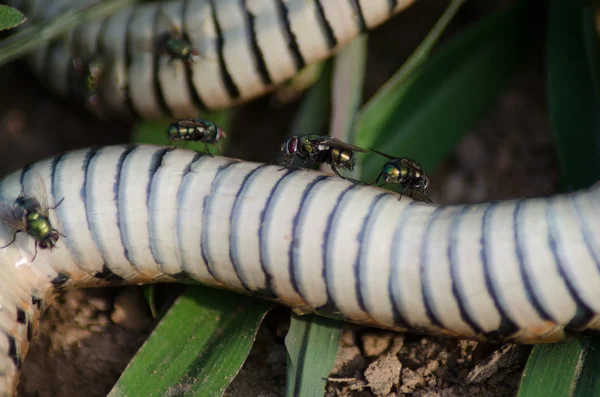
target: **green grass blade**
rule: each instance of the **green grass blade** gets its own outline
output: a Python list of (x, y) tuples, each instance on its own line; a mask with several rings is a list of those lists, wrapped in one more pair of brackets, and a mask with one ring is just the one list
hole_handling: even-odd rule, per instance
[(550, 4), (548, 35), (547, 67), (548, 73), (548, 96), (552, 129), (561, 163), (563, 182), (569, 190), (588, 186), (597, 180), (600, 175), (600, 103), (594, 84), (583, 39), (585, 30), (583, 24), (587, 0), (574, 0), (566, 2), (559, 0), (553, 0)]
[(11, 7), (4, 5), (0, 5), (0, 31), (2, 30), (11, 29), (16, 27), (25, 22), (26, 18), (20, 11)]
[[(600, 345), (598, 342), (598, 338), (592, 338), (584, 349), (585, 355), (581, 368), (575, 390), (573, 394), (574, 397), (586, 397), (600, 394)], [(587, 343), (585, 341), (580, 343)]]
[(87, 6), (81, 9), (69, 9), (53, 20), (30, 26), (23, 29), (0, 42), (0, 65), (19, 58), (34, 50), (45, 42), (56, 38), (68, 32), (80, 24), (96, 19), (111, 15), (120, 9), (134, 4), (136, 0), (106, 0), (91, 6)]
[(133, 359), (109, 395), (113, 397), (160, 396), (174, 395), (181, 396), (220, 396), (240, 369), (247, 356), (255, 338), (259, 325), (272, 304), (260, 300), (246, 297), (242, 298), (227, 291), (201, 287), (190, 288), (175, 303)]
[[(524, 1), (515, 2), (505, 9), (482, 20), (453, 39), (433, 55), (398, 88), (401, 94), (395, 97), (393, 111), (388, 112), (388, 106), (383, 107), (387, 114), (378, 125), (361, 124), (356, 144), (381, 150), (393, 155), (411, 157), (418, 161), (427, 172), (431, 172), (443, 159), (473, 123), (477, 120), (491, 107), (514, 74), (541, 44), (541, 33), (539, 29), (543, 15), (540, 11), (540, 1)], [(371, 156), (366, 159), (363, 169), (363, 180), (370, 182), (377, 176), (384, 161), (375, 156)], [(379, 112), (377, 108), (370, 108), (368, 113)]]
[(411, 55), (391, 78), (384, 85), (362, 108), (360, 114), (360, 129), (357, 144), (367, 146), (371, 145), (375, 138), (375, 134), (369, 132), (381, 124), (391, 116), (399, 102), (401, 102), (406, 91), (405, 84), (408, 78), (426, 61), (437, 42), (464, 2), (464, 0), (453, 0), (446, 9), (429, 33)]
[(556, 344), (540, 344), (535, 346), (529, 358), (524, 372), (517, 397), (563, 397), (572, 396), (575, 388), (575, 382), (581, 372), (582, 366), (590, 340), (573, 340)]
[[(362, 98), (367, 54), (367, 35), (361, 35), (343, 48), (333, 60), (333, 66), (331, 92), (332, 111), (331, 113), (329, 135), (342, 141), (353, 144), (355, 140), (357, 112), (362, 102)], [(329, 164), (321, 164), (320, 169), (325, 172), (331, 172)], [(355, 161), (354, 173), (360, 174), (360, 161)], [(352, 176), (350, 171), (340, 170), (343, 176)], [(359, 160), (358, 153), (354, 157)]]
[(301, 316), (293, 315), (288, 333), (285, 339), (285, 343), (288, 353), (288, 369), (287, 374), (286, 397), (310, 397), (323, 396), (327, 378), (336, 359), (343, 322), (313, 315)]
[(357, 113), (362, 101), (363, 86), (367, 55), (367, 35), (361, 35), (354, 40), (340, 51), (333, 61), (332, 102), (332, 108), (330, 130), (329, 135), (346, 142), (354, 142), (355, 129)]

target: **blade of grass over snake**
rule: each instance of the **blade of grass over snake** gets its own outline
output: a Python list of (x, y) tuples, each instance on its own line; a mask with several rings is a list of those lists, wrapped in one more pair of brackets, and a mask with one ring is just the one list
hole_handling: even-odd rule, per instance
[(18, 10), (14, 8), (4, 5), (0, 5), (0, 31), (2, 30), (11, 29), (18, 26), (23, 23), (24, 23), (26, 19), (24, 15)]
[(363, 86), (367, 54), (367, 35), (360, 35), (348, 45), (342, 49), (334, 59), (332, 88), (332, 111), (330, 127), (330, 135), (335, 138), (348, 142), (354, 142), (354, 128), (356, 120), (356, 115), (362, 101)]
[(272, 305), (262, 300), (246, 297), (242, 298), (226, 291), (200, 287), (194, 287), (188, 289), (174, 304), (133, 359), (109, 395), (113, 397), (157, 396), (175, 395), (182, 396), (221, 396), (244, 362), (254, 341), (259, 326), (266, 313)]
[(584, 7), (588, 4), (587, 0), (577, 0), (566, 2), (554, 0), (550, 2), (548, 34), (547, 66), (548, 74), (548, 98), (552, 130), (557, 146), (559, 158), (561, 162), (564, 183), (569, 190), (586, 187), (593, 183), (600, 174), (600, 125), (599, 98), (596, 92), (584, 41)]
[(411, 55), (398, 70), (377, 92), (368, 102), (364, 104), (359, 114), (360, 126), (360, 130), (356, 143), (359, 145), (365, 145), (369, 146), (375, 139), (375, 135), (369, 132), (378, 126), (393, 113), (396, 105), (402, 98), (405, 91), (403, 87), (407, 80), (426, 60), (443, 33), (458, 11), (465, 0), (453, 0), (446, 9), (429, 33)]
[[(342, 141), (353, 144), (355, 139), (357, 112), (362, 101), (367, 52), (367, 35), (361, 35), (343, 48), (333, 60), (333, 72), (331, 90), (332, 108), (329, 135)], [(360, 163), (356, 161), (354, 173), (359, 176), (360, 168)], [(322, 164), (320, 170), (329, 173), (330, 167), (326, 164)], [(350, 173), (339, 170), (344, 174)]]
[[(396, 100), (394, 111), (378, 125), (367, 130), (361, 125), (357, 142), (361, 146), (373, 147), (393, 155), (413, 158), (422, 165), (426, 172), (431, 172), (443, 159), (473, 123), (489, 110), (500, 94), (507, 86), (514, 74), (541, 44), (541, 33), (539, 29), (543, 15), (539, 10), (540, 1), (519, 1), (479, 22), (459, 35), (438, 51), (399, 88), (403, 93), (400, 100)], [(363, 180), (372, 181), (378, 174), (384, 160), (369, 155), (364, 163)]]
[(80, 24), (110, 15), (120, 9), (134, 4), (136, 0), (105, 0), (94, 5), (85, 7), (81, 9), (70, 10), (65, 10), (62, 14), (52, 21), (45, 21), (39, 24), (26, 27), (8, 38), (0, 41), (0, 65), (19, 58), (34, 50), (45, 42), (58, 37), (68, 32)]
[(324, 395), (324, 390), (327, 379), (336, 358), (343, 325), (343, 322), (323, 317), (313, 316), (298, 316), (294, 314), (291, 320), (290, 328), (284, 342), (288, 352), (288, 363), (286, 393), (286, 397), (311, 397)]
[[(600, 138), (598, 110), (599, 103), (598, 78), (598, 32), (595, 27), (595, 11), (588, 6), (587, 1), (580, 0), (571, 2), (551, 1), (549, 14), (547, 63), (548, 77), (548, 92), (553, 133), (556, 141), (563, 172), (563, 185), (568, 189), (584, 188), (600, 177), (598, 158), (600, 154)], [(576, 396), (580, 397), (597, 395), (600, 387), (600, 338), (592, 337), (551, 345), (538, 345), (532, 350), (520, 386), (519, 397), (554, 396)]]

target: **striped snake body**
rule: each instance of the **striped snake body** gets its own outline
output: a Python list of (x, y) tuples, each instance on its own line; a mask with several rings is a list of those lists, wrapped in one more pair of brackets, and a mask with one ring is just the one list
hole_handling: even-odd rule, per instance
[[(102, 64), (97, 109), (102, 114), (128, 118), (134, 115), (148, 120), (169, 117), (182, 118), (200, 115), (204, 110), (226, 108), (261, 95), (291, 77), (304, 67), (327, 57), (359, 34), (380, 24), (393, 15), (409, 6), (414, 0), (183, 0), (175, 2), (144, 4), (127, 8), (104, 20), (90, 22), (79, 26), (64, 38), (47, 44), (31, 56), (30, 62), (35, 73), (53, 90), (65, 97), (78, 97), (82, 87), (80, 82), (73, 83), (73, 60), (100, 60)], [(200, 59), (189, 64), (183, 61), (171, 62), (171, 58), (154, 50), (157, 40), (169, 34), (175, 26), (201, 55)], [(28, 11), (32, 21), (49, 19), (74, 6), (72, 0), (47, 1), (43, 0), (13, 1), (13, 5)], [(79, 8), (86, 3), (74, 2)]]
[[(0, 194), (11, 201), (28, 188), (34, 175), (40, 174), (47, 188), (51, 207), (64, 197), (64, 202), (49, 215), (53, 226), (64, 234), (53, 251), (41, 250), (32, 264), (33, 239), (21, 233), (16, 243), (0, 251), (0, 369), (0, 390), (10, 390), (19, 365), (26, 351), (41, 305), (56, 287), (85, 287), (130, 283), (191, 281), (270, 298), (303, 312), (313, 311), (344, 316), (347, 320), (397, 330), (407, 329), (464, 337), (536, 343), (562, 340), (569, 331), (597, 330), (600, 310), (600, 185), (579, 192), (553, 197), (457, 206), (431, 205), (413, 201), (383, 190), (313, 171), (201, 155), (192, 151), (163, 147), (130, 145), (77, 150), (42, 161), (6, 177), (0, 185)], [(0, 232), (0, 245), (10, 242), (13, 230), (4, 226)]]

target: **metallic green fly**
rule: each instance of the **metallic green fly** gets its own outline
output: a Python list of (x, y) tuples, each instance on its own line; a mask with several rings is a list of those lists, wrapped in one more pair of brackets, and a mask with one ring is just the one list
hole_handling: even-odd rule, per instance
[(60, 200), (58, 204), (50, 208), (48, 207), (46, 190), (39, 174), (35, 173), (33, 180), (32, 195), (28, 195), (22, 190), (20, 194), (12, 204), (8, 201), (4, 200), (0, 202), (0, 219), (11, 228), (15, 230), (11, 241), (0, 249), (6, 248), (15, 242), (17, 233), (21, 232), (25, 232), (35, 240), (35, 253), (31, 261), (32, 262), (36, 259), (38, 247), (41, 249), (53, 249), (59, 239), (59, 235), (65, 237), (53, 227), (49, 218), (49, 209), (54, 210), (61, 204), (64, 198)]
[(193, 47), (190, 41), (180, 27), (173, 23), (165, 12), (161, 9), (158, 11), (160, 20), (168, 27), (169, 31), (159, 34), (155, 44), (155, 49), (156, 53), (169, 56), (169, 64), (175, 60), (182, 60), (189, 66), (196, 62), (202, 58), (199, 51)]
[[(417, 195), (411, 195), (412, 198), (424, 201), (433, 202), (427, 197), (426, 192), (429, 186), (429, 178), (419, 165), (414, 161), (405, 157), (394, 157), (370, 148), (370, 150), (390, 160), (384, 164), (382, 170), (373, 184), (377, 184), (382, 187), (385, 183), (392, 183), (401, 185), (400, 200), (406, 192), (415, 192)], [(383, 183), (379, 184), (380, 178), (383, 178)]]
[(316, 163), (325, 163), (330, 165), (335, 174), (342, 178), (345, 178), (339, 173), (338, 168), (354, 171), (354, 156), (355, 152), (367, 153), (368, 151), (359, 147), (343, 142), (335, 138), (329, 136), (317, 135), (298, 135), (290, 138), (282, 145), (281, 150), (284, 154), (284, 165), (289, 167), (296, 156), (300, 158), (305, 162), (310, 161)]
[(168, 126), (167, 133), (168, 139), (171, 141), (197, 141), (204, 142), (206, 152), (212, 157), (208, 147), (209, 144), (218, 144), (221, 152), (220, 141), (221, 139), (226, 137), (225, 132), (215, 124), (207, 120), (195, 118), (189, 118), (172, 123)]

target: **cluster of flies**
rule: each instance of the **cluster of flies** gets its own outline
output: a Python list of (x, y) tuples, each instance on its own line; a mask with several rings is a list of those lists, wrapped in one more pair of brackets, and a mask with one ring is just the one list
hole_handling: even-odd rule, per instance
[[(338, 170), (343, 169), (353, 171), (355, 163), (355, 154), (372, 152), (384, 157), (388, 160), (384, 165), (376, 180), (371, 185), (383, 186), (388, 183), (401, 185), (401, 193), (400, 198), (406, 193), (410, 193), (413, 199), (431, 202), (426, 193), (429, 186), (429, 178), (419, 165), (414, 161), (405, 157), (394, 157), (373, 149), (366, 149), (346, 143), (330, 136), (316, 135), (295, 135), (283, 143), (281, 149), (284, 155), (283, 166), (290, 167), (296, 156), (305, 162), (320, 163), (328, 164), (336, 175), (345, 179)], [(201, 119), (191, 118), (172, 123), (168, 126), (167, 133), (169, 141), (197, 141), (204, 142), (207, 153), (212, 156), (208, 148), (208, 144), (218, 144), (226, 135), (221, 128), (209, 121)]]
[[(298, 135), (290, 138), (282, 144), (281, 150), (284, 155), (283, 167), (290, 167), (296, 156), (305, 162), (329, 164), (336, 176), (343, 177), (338, 170), (343, 169), (353, 171), (355, 162), (355, 154), (373, 152), (388, 159), (373, 185), (382, 186), (387, 183), (399, 184), (401, 188), (400, 200), (403, 194), (410, 192), (413, 199), (431, 202), (426, 193), (429, 183), (428, 177), (417, 163), (405, 157), (394, 157), (372, 149), (364, 149), (328, 136), (316, 135)], [(30, 262), (34, 261), (37, 255), (38, 249), (53, 249), (60, 236), (66, 237), (53, 227), (49, 218), (49, 211), (57, 208), (62, 202), (64, 198), (53, 207), (49, 207), (44, 183), (36, 171), (31, 171), (34, 175), (31, 192), (27, 195), (23, 189), (15, 201), (11, 203), (6, 200), (0, 200), (0, 219), (14, 231), (12, 240), (6, 245), (0, 248), (6, 248), (15, 242), (17, 234), (22, 232), (27, 234), (35, 240), (35, 252)], [(206, 151), (212, 158), (208, 145), (218, 144), (227, 135), (217, 125), (207, 120), (192, 118), (172, 122), (167, 129), (167, 136), (170, 141), (181, 142), (195, 141), (204, 143)]]

